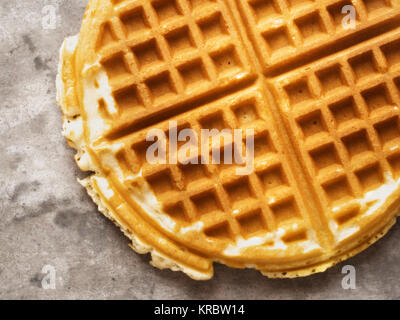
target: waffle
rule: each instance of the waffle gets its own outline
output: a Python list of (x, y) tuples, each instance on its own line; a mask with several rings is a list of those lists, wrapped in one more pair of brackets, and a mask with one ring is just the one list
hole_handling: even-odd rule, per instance
[[(255, 268), (268, 277), (297, 277), (323, 271), (365, 249), (387, 232), (394, 223), (400, 202), (400, 1), (394, 0), (116, 0), (90, 0), (79, 36), (67, 38), (62, 46), (58, 82), (58, 101), (64, 113), (64, 133), (70, 145), (78, 150), (76, 160), (81, 170), (91, 173), (81, 183), (105, 215), (116, 223), (132, 241), (132, 248), (139, 253), (151, 253), (153, 266), (183, 271), (194, 279), (210, 279), (213, 274), (213, 261), (237, 268)], [(251, 132), (254, 140), (254, 170), (245, 175), (236, 174), (241, 164), (202, 162), (198, 164), (149, 163), (145, 157), (150, 143), (145, 137), (151, 128), (160, 129), (168, 138), (172, 130), (191, 129), (200, 136), (202, 129), (239, 129), (243, 132)], [(356, 10), (356, 28), (347, 28), (342, 23), (342, 7), (352, 4)], [(226, 148), (244, 148), (247, 133), (239, 140), (211, 148), (212, 152), (223, 153)], [(177, 158), (177, 149), (167, 147), (166, 154)]]

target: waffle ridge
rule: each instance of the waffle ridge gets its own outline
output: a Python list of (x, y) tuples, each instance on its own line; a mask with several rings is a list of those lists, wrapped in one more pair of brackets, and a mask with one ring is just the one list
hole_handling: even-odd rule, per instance
[[(100, 207), (132, 240), (136, 252), (152, 252), (154, 266), (184, 271), (194, 279), (206, 279), (212, 277), (212, 262), (217, 261), (235, 267), (254, 267), (269, 277), (294, 277), (319, 272), (362, 250), (384, 234), (394, 222), (400, 197), (400, 129), (399, 122), (400, 88), (400, 2), (393, 0), (326, 0), (322, 1), (292, 0), (90, 0), (78, 44), (68, 51), (64, 46), (60, 73), (64, 84), (59, 99), (65, 115), (67, 138), (78, 151), (77, 160), (80, 169), (94, 171), (83, 183)], [(241, 165), (215, 164), (186, 165), (180, 164), (151, 164), (146, 161), (146, 134), (151, 127), (161, 129), (169, 137), (171, 120), (176, 122), (178, 130), (190, 128), (201, 137), (201, 129), (254, 129), (255, 153), (254, 172), (243, 177), (234, 172)], [(340, 8), (353, 4), (357, 13), (357, 29), (344, 29), (339, 18)], [(220, 145), (218, 153), (223, 154), (225, 149), (245, 148), (245, 134), (242, 141)], [(78, 124), (80, 130), (69, 129), (72, 123)], [(212, 141), (209, 157), (213, 157), (214, 147)], [(89, 100), (97, 104), (87, 109)], [(167, 149), (168, 156), (176, 151)]]

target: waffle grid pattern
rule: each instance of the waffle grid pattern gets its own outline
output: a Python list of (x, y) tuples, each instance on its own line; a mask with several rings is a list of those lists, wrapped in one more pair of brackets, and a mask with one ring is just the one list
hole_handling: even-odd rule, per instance
[(288, 59), (301, 56), (314, 48), (323, 46), (334, 39), (343, 37), (344, 34), (354, 32), (344, 29), (342, 21), (345, 16), (342, 12), (342, 8), (347, 5), (352, 5), (356, 10), (357, 25), (367, 25), (373, 20), (384, 20), (399, 7), (398, 1), (382, 0), (268, 0), (246, 0), (238, 2), (249, 25), (260, 60), (266, 71), (272, 66), (283, 62)]
[(322, 62), (312, 68), (307, 72), (293, 73), (282, 82), (278, 79), (278, 88), (283, 111), (288, 115), (294, 134), (298, 134), (301, 153), (310, 174), (314, 179), (314, 187), (324, 196), (321, 200), (328, 212), (335, 212), (335, 219), (342, 224), (356, 217), (361, 211), (360, 204), (350, 201), (355, 198), (363, 198), (365, 193), (374, 189), (385, 182), (384, 172), (392, 172), (393, 176), (398, 178), (400, 133), (399, 113), (400, 97), (399, 92), (400, 62), (400, 41), (396, 38), (390, 38), (383, 41), (378, 41), (348, 55), (340, 55), (329, 64)]
[[(166, 213), (183, 225), (190, 225), (199, 221), (204, 223), (204, 233), (208, 237), (220, 240), (234, 240), (239, 236), (246, 238), (275, 230), (279, 227), (286, 228), (288, 232), (283, 241), (289, 242), (307, 239), (307, 227), (300, 212), (298, 190), (294, 188), (296, 184), (287, 167), (282, 161), (282, 155), (279, 151), (282, 147), (276, 139), (272, 139), (270, 133), (275, 131), (272, 122), (263, 109), (260, 94), (256, 89), (250, 88), (231, 97), (213, 104), (205, 111), (196, 111), (178, 117), (178, 130), (191, 127), (200, 138), (200, 129), (228, 128), (255, 129), (255, 172), (247, 176), (237, 176), (234, 171), (238, 166), (234, 164), (201, 164), (177, 165), (171, 164), (159, 165), (149, 164), (145, 159), (145, 153), (150, 143), (143, 141), (143, 133), (136, 133), (123, 141), (127, 145), (131, 145), (131, 149), (125, 149), (117, 156), (126, 169), (142, 170), (142, 176), (157, 195)], [(217, 150), (216, 154), (223, 156), (224, 149), (230, 146), (224, 143), (213, 145), (210, 140), (210, 159), (213, 154), (213, 150)], [(245, 133), (243, 135), (242, 146), (231, 145), (231, 150), (244, 148)], [(159, 125), (169, 136), (168, 122)], [(294, 230), (291, 226), (294, 222), (298, 225)]]
[(113, 1), (115, 16), (105, 23), (98, 42), (98, 53), (103, 58), (101, 62), (107, 72), (120, 115), (123, 113), (125, 118), (132, 117), (136, 120), (152, 114), (153, 112), (172, 107), (176, 104), (182, 103), (182, 97), (189, 99), (207, 94), (245, 80), (249, 72), (245, 54), (225, 8), (213, 1), (204, 2), (200, 7), (196, 1), (180, 0), (163, 0), (143, 1)]
[[(309, 224), (310, 218), (302, 202), (306, 201), (284, 153), (284, 146), (276, 135), (275, 123), (265, 105), (264, 87), (260, 78), (248, 88), (238, 87), (254, 72), (224, 1), (168, 0), (113, 1), (115, 16), (104, 24), (98, 43), (98, 52), (108, 75), (118, 109), (118, 116), (108, 113), (114, 124), (125, 125), (173, 108), (185, 101), (199, 101), (199, 107), (185, 113), (177, 112), (178, 130), (191, 127), (200, 136), (200, 129), (255, 128), (255, 173), (242, 177), (235, 175), (233, 165), (151, 165), (145, 161), (145, 152), (150, 143), (145, 142), (145, 130), (133, 130), (111, 142), (124, 142), (128, 147), (118, 153), (117, 158), (124, 171), (135, 173), (142, 171), (142, 177), (155, 193), (165, 212), (182, 226), (190, 226), (201, 220), (204, 225), (202, 231), (207, 238), (233, 242), (239, 237), (249, 238), (284, 228), (287, 232), (282, 240), (288, 244), (307, 240), (312, 229)], [(342, 226), (359, 216), (362, 209), (356, 200), (385, 181), (384, 172), (391, 171), (396, 178), (400, 172), (400, 128), (399, 124), (400, 88), (400, 46), (399, 33), (342, 51), (330, 58), (318, 59), (313, 64), (267, 80), (277, 93), (278, 106), (289, 122), (289, 130), (299, 145), (300, 161), (305, 165), (324, 211), (323, 224), (333, 217)], [(310, 51), (344, 35), (338, 8), (351, 3), (356, 7), (358, 23), (364, 25), (385, 20), (385, 15), (393, 14), (400, 4), (393, 0), (326, 0), (322, 1), (272, 0), (242, 0), (238, 5), (253, 37), (253, 43), (262, 65), (261, 75), (269, 67)], [(206, 104), (200, 98), (234, 86), (231, 95)], [(168, 134), (168, 121), (156, 124)], [(101, 109), (108, 109), (103, 100), (99, 101)], [(222, 155), (227, 145), (217, 152)]]

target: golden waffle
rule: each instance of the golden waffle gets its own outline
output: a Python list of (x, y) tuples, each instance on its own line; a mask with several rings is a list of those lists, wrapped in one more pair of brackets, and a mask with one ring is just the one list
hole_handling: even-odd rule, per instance
[[(67, 39), (62, 48), (58, 84), (58, 99), (65, 116), (64, 133), (71, 145), (78, 150), (76, 160), (81, 169), (94, 172), (81, 182), (104, 214), (115, 222), (132, 241), (132, 247), (139, 253), (151, 252), (153, 266), (183, 271), (194, 279), (209, 279), (213, 273), (212, 263), (216, 261), (238, 268), (252, 267), (271, 277), (294, 277), (319, 272), (363, 250), (387, 232), (395, 221), (400, 199), (400, 136), (399, 117), (400, 95), (400, 1), (395, 0), (126, 0), (90, 0), (79, 36)], [(198, 165), (150, 164), (145, 159), (147, 147), (146, 135), (151, 128), (158, 128), (168, 134), (171, 120), (176, 121), (178, 129), (191, 128), (200, 135), (200, 129), (254, 129), (255, 153), (254, 172), (242, 177), (234, 173), (238, 166), (209, 164)], [(356, 10), (356, 29), (345, 28), (342, 23), (342, 7), (352, 4)]]

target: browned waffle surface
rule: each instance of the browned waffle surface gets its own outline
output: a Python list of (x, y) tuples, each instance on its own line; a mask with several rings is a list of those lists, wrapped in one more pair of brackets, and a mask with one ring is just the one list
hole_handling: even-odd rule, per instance
[[(400, 136), (399, 117), (400, 93), (400, 2), (395, 0), (319, 1), (293, 0), (112, 0), (91, 0), (89, 5), (78, 41), (68, 40), (62, 50), (60, 101), (66, 117), (65, 135), (78, 151), (77, 160), (81, 169), (95, 171), (83, 183), (104, 214), (116, 222), (133, 241), (133, 247), (140, 252), (153, 252), (153, 265), (184, 271), (197, 280), (212, 276), (212, 261), (219, 261), (235, 267), (255, 267), (270, 276), (298, 276), (320, 271), (364, 249), (386, 232), (393, 223), (400, 196)], [(192, 129), (200, 138), (202, 129), (241, 129), (244, 134), (241, 141), (228, 142), (216, 147), (211, 140), (209, 154), (196, 155), (199, 161), (223, 154), (227, 150), (245, 149), (247, 129), (252, 129), (255, 144), (254, 170), (246, 175), (235, 174), (242, 165), (205, 163), (201, 164), (151, 164), (145, 159), (150, 142), (146, 141), (148, 130), (156, 128), (165, 133), (168, 159), (178, 158), (177, 149), (171, 148), (168, 139), (171, 130)], [(343, 28), (341, 8), (352, 4), (356, 10), (356, 28)], [(196, 140), (190, 148), (198, 149), (201, 142)]]
[[(399, 1), (373, 0), (361, 0), (357, 1), (343, 0), (321, 0), (317, 1), (309, 0), (249, 0), (243, 1), (237, 0), (241, 12), (244, 18), (261, 63), (266, 73), (270, 72), (274, 69), (278, 72), (290, 65), (307, 62), (326, 54), (335, 52), (339, 49), (361, 41), (365, 36), (369, 37), (373, 34), (380, 34), (383, 30), (399, 25), (399, 11), (400, 5)], [(356, 11), (356, 29), (347, 28), (343, 21), (345, 16), (342, 12), (343, 7), (351, 5)]]

